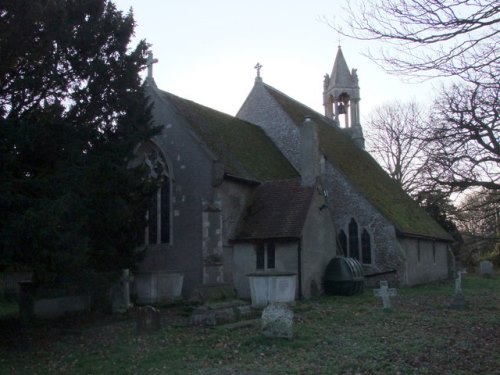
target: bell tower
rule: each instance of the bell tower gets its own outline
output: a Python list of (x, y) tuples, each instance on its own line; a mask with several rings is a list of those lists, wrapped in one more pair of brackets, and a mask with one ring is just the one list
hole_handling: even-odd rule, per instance
[(326, 74), (324, 78), (323, 104), (325, 108), (325, 116), (336, 121), (339, 127), (343, 128), (350, 135), (353, 140), (359, 147), (364, 149), (364, 139), (360, 119), (359, 103), (360, 99), (360, 93), (358, 78), (356, 68), (350, 72), (344, 57), (340, 46), (339, 45), (331, 75)]

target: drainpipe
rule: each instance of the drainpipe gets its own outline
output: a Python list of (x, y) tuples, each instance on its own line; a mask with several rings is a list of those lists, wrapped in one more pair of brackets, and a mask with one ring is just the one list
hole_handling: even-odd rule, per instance
[(300, 301), (302, 298), (302, 267), (301, 263), (302, 249), (302, 239), (299, 239), (298, 244), (298, 252), (297, 256), (298, 264), (298, 286), (299, 294), (298, 296)]

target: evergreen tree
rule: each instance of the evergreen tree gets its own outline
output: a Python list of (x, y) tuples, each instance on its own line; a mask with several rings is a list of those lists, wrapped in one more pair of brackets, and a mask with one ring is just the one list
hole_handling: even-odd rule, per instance
[(4, 266), (21, 265), (33, 270), (37, 281), (48, 282), (56, 275), (75, 275), (85, 270), (107, 271), (134, 266), (134, 250), (140, 242), (140, 235), (149, 195), (153, 188), (141, 168), (129, 169), (135, 147), (152, 136), (156, 130), (151, 128), (151, 109), (147, 102), (139, 75), (146, 62), (147, 45), (143, 40), (133, 49), (128, 48), (134, 29), (133, 15), (120, 12), (110, 0), (5, 0), (0, 5), (0, 172), (0, 264)]

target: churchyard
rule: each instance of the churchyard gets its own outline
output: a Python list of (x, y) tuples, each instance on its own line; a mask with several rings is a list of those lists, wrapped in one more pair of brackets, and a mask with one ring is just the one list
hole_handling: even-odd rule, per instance
[(397, 292), (390, 293), (390, 309), (384, 309), (380, 298), (370, 289), (365, 290), (364, 294), (350, 297), (332, 296), (315, 298), (296, 304), (293, 309), (293, 338), (269, 338), (264, 335), (257, 324), (236, 329), (220, 326), (213, 328), (196, 327), (190, 324), (191, 307), (186, 305), (160, 307), (162, 326), (149, 333), (138, 333), (136, 318), (138, 312), (135, 308), (122, 315), (116, 316), (94, 313), (57, 320), (37, 320), (29, 327), (20, 326), (16, 317), (16, 305), (3, 302), (0, 306), (0, 374), (254, 374), (500, 374), (500, 280), (498, 276), (486, 277), (464, 274), (461, 281), (461, 289), (465, 304), (459, 308), (450, 308), (456, 288), (455, 280), (412, 288), (397, 288)]

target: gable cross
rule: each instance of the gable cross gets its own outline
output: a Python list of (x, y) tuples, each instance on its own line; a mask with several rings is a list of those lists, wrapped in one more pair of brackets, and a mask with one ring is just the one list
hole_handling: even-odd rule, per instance
[(150, 51), (149, 50), (146, 62), (147, 68), (147, 78), (152, 79), (153, 77), (153, 65), (154, 63), (158, 63), (158, 59), (153, 58), (153, 53)]
[(373, 290), (374, 294), (374, 296), (379, 297), (381, 297), (383, 304), (383, 308), (385, 309), (389, 309), (391, 308), (391, 304), (390, 297), (393, 297), (397, 295), (397, 290), (394, 288), (389, 288), (388, 286), (388, 282), (386, 281), (380, 281), (380, 287), (379, 289), (375, 289)]
[(257, 77), (260, 78), (260, 71), (263, 66), (258, 62), (255, 66), (254, 68), (257, 70)]

